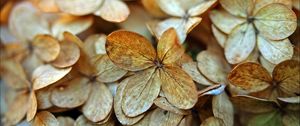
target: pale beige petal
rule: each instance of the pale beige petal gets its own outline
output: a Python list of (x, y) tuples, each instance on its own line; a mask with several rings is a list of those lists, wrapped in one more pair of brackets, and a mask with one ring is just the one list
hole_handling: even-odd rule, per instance
[(48, 86), (54, 83), (62, 78), (71, 71), (72, 67), (59, 69), (54, 67), (50, 65), (42, 65), (35, 69), (32, 76), (33, 88), (35, 90), (37, 90)]
[(255, 0), (255, 5), (252, 13), (255, 14), (262, 8), (265, 6), (266, 6), (273, 3), (278, 3), (283, 4), (290, 8), (292, 8), (292, 0)]
[(183, 17), (185, 14), (186, 9), (185, 11), (184, 8), (183, 8), (181, 3), (180, 0), (156, 0), (156, 2), (161, 9), (166, 13), (173, 16)]
[(263, 56), (260, 56), (259, 59), (261, 65), (265, 68), (266, 68), (269, 73), (272, 74), (272, 72), (276, 64), (274, 64), (265, 59)]
[(60, 51), (58, 56), (55, 60), (51, 62), (52, 65), (56, 67), (61, 68), (69, 67), (73, 65), (79, 60), (80, 56), (80, 50), (79, 48), (75, 43), (67, 41), (62, 41), (60, 44)]
[(215, 117), (210, 117), (206, 119), (201, 123), (201, 125), (199, 126), (227, 126), (224, 122), (223, 120), (222, 122), (222, 119)]
[(274, 102), (263, 99), (257, 98), (251, 96), (243, 95), (238, 95), (240, 96), (235, 96), (231, 98), (232, 103), (240, 110), (247, 112), (254, 113), (260, 113), (269, 112), (274, 110), (276, 109), (272, 106), (276, 106), (276, 103)]
[(169, 103), (165, 97), (158, 97), (160, 98), (156, 98), (154, 101), (154, 104), (160, 108), (167, 111), (177, 114), (182, 115), (188, 115), (192, 113), (188, 110), (185, 110), (174, 107), (173, 105)]
[(70, 117), (66, 116), (59, 116), (58, 118), (57, 116), (58, 123), (59, 121), (59, 126), (73, 126), (75, 121)]
[(122, 97), (123, 100), (122, 105), (122, 109), (125, 114), (130, 117), (134, 117), (143, 113), (147, 111), (152, 105), (154, 100), (158, 95), (160, 90), (161, 82), (159, 76), (158, 70), (156, 70), (156, 67), (151, 67), (132, 76), (124, 90), (125, 90), (125, 92)]
[(296, 30), (297, 26), (297, 18), (295, 13), (289, 8), (281, 4), (269, 4), (258, 11), (255, 17), (254, 23), (256, 27), (260, 34), (269, 39), (276, 40), (278, 40), (286, 38), (289, 36)]
[(93, 82), (92, 85), (92, 90), (88, 100), (87, 100), (82, 109), (83, 113), (87, 119), (88, 119), (93, 122), (98, 122), (103, 120), (107, 118), (112, 110), (113, 106), (113, 97), (109, 89), (103, 83), (97, 82)]
[(123, 125), (132, 125), (136, 123), (141, 120), (144, 116), (146, 114), (142, 114), (135, 117), (129, 117), (125, 115), (121, 107), (122, 106), (123, 94), (127, 92), (123, 92), (126, 90), (124, 90), (130, 79), (131, 78), (127, 78), (121, 82), (118, 86), (116, 94), (114, 98), (114, 111), (117, 118), (119, 122)]
[(78, 116), (78, 117), (75, 121), (74, 126), (100, 126), (98, 124), (90, 121), (83, 115), (82, 115)]
[(26, 117), (26, 121), (28, 121), (28, 122), (32, 120), (35, 116), (37, 112), (37, 100), (36, 95), (34, 91), (31, 91), (28, 101), (28, 108)]
[(151, 115), (150, 120), (149, 126), (174, 126), (178, 125), (183, 117), (183, 115), (179, 115), (162, 109), (158, 108), (156, 108)]
[(33, 121), (32, 122), (32, 126), (59, 126), (59, 123), (57, 119), (56, 119), (54, 115), (47, 111), (40, 111), (42, 112), (37, 113)]
[(245, 17), (252, 12), (249, 11), (252, 10), (252, 9), (254, 5), (254, 1), (252, 0), (241, 0), (243, 1), (239, 0), (220, 0), (220, 3), (224, 9), (231, 13), (231, 14), (242, 17)]
[(188, 14), (192, 16), (197, 16), (204, 13), (206, 11), (214, 4), (218, 1), (216, 0), (199, 0), (196, 5), (193, 6), (193, 7), (188, 10)]
[(54, 60), (58, 57), (60, 50), (60, 46), (58, 40), (49, 35), (37, 35), (32, 42), (33, 50), (34, 48), (34, 53), (41, 59), (46, 62), (49, 62)]
[(209, 15), (212, 22), (218, 29), (227, 34), (230, 34), (234, 28), (247, 21), (246, 20), (245, 18), (242, 18), (232, 15), (224, 10), (212, 10), (211, 12), (210, 10), (210, 15)]
[(51, 103), (50, 98), (52, 90), (52, 86), (50, 86), (45, 88), (44, 88), (36, 91), (36, 95), (38, 107), (38, 109), (47, 109), (53, 106), (52, 101)]
[(257, 42), (258, 48), (261, 53), (264, 57), (266, 59), (270, 62), (274, 64), (277, 64), (285, 60), (291, 59), (293, 55), (293, 46), (290, 42), (289, 39), (280, 40), (278, 41), (270, 40), (261, 36), (257, 36)]
[(94, 14), (100, 16), (105, 20), (112, 22), (121, 22), (125, 20), (126, 20), (129, 15), (130, 11), (126, 4), (123, 1), (119, 0), (105, 0), (104, 2), (98, 10), (94, 12)]
[(89, 14), (95, 11), (100, 7), (103, 2), (103, 0), (55, 0), (55, 1), (57, 5), (60, 9), (61, 11), (75, 15), (84, 15)]
[(213, 97), (212, 102), (213, 113), (215, 117), (222, 119), (225, 125), (226, 126), (233, 126), (234, 124), (234, 108), (225, 91), (219, 95)]
[(208, 85), (212, 85), (215, 84), (203, 76), (201, 72), (198, 70), (197, 63), (195, 62), (187, 62), (189, 63), (185, 63), (182, 65), (182, 69), (193, 78), (193, 80), (200, 84), (210, 86)]
[(245, 61), (255, 47), (256, 41), (256, 34), (253, 25), (249, 24), (243, 24), (245, 25), (237, 26), (232, 32), (228, 37), (228, 38), (225, 44), (225, 50), (224, 48), (225, 54), (225, 56), (228, 62), (232, 64), (236, 64), (242, 62), (244, 59)]
[(212, 32), (215, 38), (221, 47), (224, 48), (225, 44), (225, 42), (226, 42), (228, 37), (227, 36), (226, 34), (217, 28), (216, 27), (215, 25), (212, 25)]

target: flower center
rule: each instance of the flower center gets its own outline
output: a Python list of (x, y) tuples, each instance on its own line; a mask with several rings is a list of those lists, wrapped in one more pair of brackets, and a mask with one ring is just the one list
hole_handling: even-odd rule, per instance
[(253, 23), (255, 19), (255, 17), (249, 16), (247, 19), (248, 24), (249, 23)]
[(162, 61), (156, 60), (155, 59), (154, 63), (158, 68), (162, 68), (163, 66), (164, 65), (160, 62)]

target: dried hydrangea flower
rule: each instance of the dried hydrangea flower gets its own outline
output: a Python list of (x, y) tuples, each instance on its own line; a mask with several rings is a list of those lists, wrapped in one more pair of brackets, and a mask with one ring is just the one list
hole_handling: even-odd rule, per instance
[[(245, 60), (250, 54), (256, 46), (256, 42), (258, 48), (261, 53), (266, 59), (272, 63), (277, 64), (280, 62), (291, 58), (293, 54), (293, 48), (291, 43), (287, 38), (295, 31), (297, 26), (296, 17), (295, 13), (292, 11), (288, 5), (292, 5), (290, 0), (276, 1), (271, 1), (261, 0), (257, 1), (249, 0), (244, 1), (236, 0), (221, 0), (220, 2), (222, 6), (225, 10), (216, 10), (212, 11), (210, 16), (214, 25), (217, 27), (214, 31), (215, 35), (218, 37), (222, 36), (223, 38), (219, 42), (224, 46), (226, 59), (232, 64), (236, 64), (241, 62)], [(228, 34), (228, 37), (225, 41), (223, 36), (223, 34)]]

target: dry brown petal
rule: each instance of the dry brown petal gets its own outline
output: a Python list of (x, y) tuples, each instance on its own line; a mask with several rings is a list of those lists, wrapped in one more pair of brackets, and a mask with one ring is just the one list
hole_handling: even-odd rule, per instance
[(14, 7), (10, 15), (9, 20), (9, 28), (12, 33), (18, 38), (22, 41), (34, 40), (32, 39), (38, 34), (48, 34), (50, 33), (48, 23), (47, 21), (39, 16), (40, 13), (38, 11), (31, 3), (27, 2), (22, 2), (20, 3), (19, 3), (15, 6)]
[(55, 2), (55, 0), (31, 0), (41, 11), (46, 12), (53, 12), (51, 13), (59, 12), (59, 9)]
[(80, 115), (76, 120), (74, 124), (74, 126), (99, 126), (99, 125), (90, 121), (83, 116), (85, 115)]
[(228, 65), (226, 61), (221, 55), (220, 55), (211, 51), (205, 50), (207, 51), (201, 51), (197, 56), (198, 65), (197, 65), (201, 73), (205, 76), (210, 80), (216, 83), (224, 83), (227, 81), (226, 78), (227, 74), (230, 69), (229, 63)]
[(224, 92), (219, 95), (213, 97), (212, 102), (213, 113), (215, 117), (219, 118), (223, 121), (225, 126), (233, 126), (234, 124), (234, 110), (233, 106), (226, 93), (227, 92)]
[(231, 102), (239, 109), (246, 112), (255, 113), (260, 113), (269, 112), (275, 110), (274, 106), (276, 106), (276, 103), (272, 101), (267, 100), (245, 95), (238, 95), (231, 98)]
[(246, 62), (248, 63), (243, 63), (237, 66), (229, 73), (228, 78), (229, 82), (233, 85), (249, 92), (248, 93), (261, 91), (269, 87), (272, 81), (272, 79), (267, 70), (258, 64), (256, 63)]
[(104, 120), (109, 114), (112, 110), (113, 102), (113, 97), (110, 91), (103, 83), (97, 82), (93, 82), (92, 85), (92, 90), (90, 95), (88, 99), (84, 105), (82, 109), (83, 113), (85, 116), (86, 117), (93, 122), (98, 122)]
[(177, 60), (181, 58), (181, 57), (184, 53), (184, 48), (181, 46), (177, 36), (176, 32), (174, 28), (169, 28), (171, 29), (166, 30), (162, 35), (158, 42), (157, 49), (157, 56), (159, 60), (160, 61), (164, 64), (172, 64), (176, 62)]
[(79, 106), (85, 103), (88, 98), (89, 98), (89, 94), (91, 90), (91, 85), (89, 84), (88, 83), (89, 80), (87, 78), (83, 77), (77, 77), (79, 78), (75, 78), (67, 82), (60, 84), (53, 89), (51, 93), (51, 101), (55, 106), (63, 108), (74, 108)]
[(89, 14), (95, 11), (100, 7), (103, 2), (103, 0), (55, 0), (56, 3), (60, 9), (62, 11), (75, 15), (84, 15)]
[(37, 105), (39, 110), (40, 109), (47, 109), (53, 106), (52, 102), (50, 100), (50, 96), (53, 88), (51, 87), (53, 86), (49, 86), (49, 87), (44, 88), (36, 91)]
[(180, 0), (156, 0), (156, 2), (161, 9), (166, 13), (173, 16), (179, 17), (183, 17), (185, 15), (185, 11), (186, 11), (182, 6), (182, 4)]
[(237, 17), (233, 15), (230, 14), (224, 10), (212, 10), (210, 13), (210, 18), (214, 25), (223, 32), (227, 34), (230, 34), (234, 28), (245, 22), (246, 22), (246, 20), (245, 18)]
[(260, 36), (257, 36), (257, 42), (258, 48), (263, 56), (270, 62), (274, 64), (277, 64), (285, 60), (291, 59), (293, 55), (293, 46), (290, 42), (289, 39), (280, 40), (278, 41), (270, 40)]
[(126, 20), (129, 15), (130, 12), (128, 7), (127, 6), (123, 1), (119, 0), (105, 0), (104, 2), (98, 10), (94, 12), (94, 14), (100, 16), (105, 20), (112, 22), (121, 22), (125, 20)]
[(276, 64), (274, 64), (265, 59), (263, 56), (260, 56), (259, 59), (261, 65), (265, 68), (266, 68), (267, 71), (271, 74), (272, 74), (272, 72)]
[(297, 18), (295, 14), (292, 10), (285, 6), (281, 4), (269, 4), (258, 11), (256, 15), (255, 14), (255, 19), (254, 23), (256, 27), (260, 34), (269, 39), (276, 40), (278, 40), (286, 38), (292, 34), (296, 29), (297, 25)]
[(178, 125), (183, 117), (183, 115), (179, 115), (162, 109), (158, 108), (156, 108), (151, 114), (149, 126), (174, 126)]
[(75, 43), (67, 41), (64, 41), (60, 43), (60, 49), (61, 47), (58, 57), (52, 62), (51, 63), (52, 65), (56, 67), (61, 68), (69, 67), (73, 65), (79, 60), (80, 56), (80, 50), (79, 48)]
[(108, 82), (113, 82), (118, 80), (124, 76), (127, 72), (126, 70), (122, 69), (117, 66), (111, 61), (107, 55), (104, 55), (95, 62), (95, 64), (97, 71), (96, 76), (97, 74), (97, 79), (98, 81), (107, 83)]
[(32, 123), (32, 126), (59, 126), (59, 122), (58, 121), (55, 117), (55, 116), (50, 113), (51, 112), (46, 111), (42, 111), (38, 113), (37, 113)]
[(254, 1), (252, 0), (242, 0), (244, 1), (238, 0), (220, 0), (220, 3), (224, 9), (228, 11), (230, 13), (236, 16), (245, 17), (249, 14), (252, 9), (254, 5)]
[(171, 104), (169, 103), (165, 97), (158, 97), (160, 98), (156, 98), (154, 101), (154, 104), (160, 108), (167, 111), (180, 115), (188, 115), (192, 113), (188, 110), (185, 110), (179, 109), (175, 107)]
[(17, 89), (22, 89), (27, 88), (31, 85), (29, 81), (27, 79), (25, 72), (22, 67), (17, 61), (9, 60), (2, 60), (1, 58), (0, 67), (0, 71), (1, 77), (6, 83), (4, 84), (6, 84), (12, 88)]
[[(9, 16), (11, 11), (12, 11), (13, 6), (15, 3), (15, 1), (8, 1), (1, 7), (0, 16), (0, 24), (3, 25), (1, 24), (6, 24), (8, 21)], [(1, 32), (3, 32), (2, 30)]]
[(288, 61), (284, 61), (275, 66), (273, 73), (273, 78), (275, 82), (276, 82), (279, 89), (280, 90), (289, 95), (290, 96), (295, 96), (300, 93), (299, 86), (300, 88), (300, 63), (299, 61), (291, 60), (286, 60)]
[(199, 126), (226, 126), (224, 122), (223, 123), (222, 119), (215, 117), (208, 117), (210, 118), (205, 119), (204, 122), (201, 122), (203, 123)]
[(118, 87), (117, 90), (116, 94), (114, 98), (114, 111), (117, 118), (119, 122), (123, 125), (132, 125), (136, 123), (143, 118), (145, 114), (142, 114), (135, 117), (129, 117), (125, 115), (121, 107), (122, 106), (123, 94), (125, 93), (124, 90), (130, 79), (131, 78), (127, 78), (121, 82)]
[(34, 91), (31, 91), (29, 98), (28, 105), (29, 103), (28, 107), (29, 107), (27, 111), (27, 114), (26, 119), (28, 122), (32, 120), (36, 114), (37, 112), (37, 100), (36, 95)]
[(155, 37), (159, 39), (165, 31), (173, 27), (176, 30), (178, 38), (179, 38), (180, 44), (182, 44), (186, 38), (187, 34), (188, 33), (197, 25), (201, 22), (202, 18), (198, 17), (191, 17), (187, 19), (177, 18), (170, 18), (160, 22), (151, 22), (147, 24), (148, 26), (148, 28)]
[(131, 71), (136, 71), (148, 68), (154, 65), (153, 62), (156, 56), (155, 50), (154, 49), (149, 41), (147, 40), (142, 36), (136, 33), (127, 31), (115, 31), (108, 35), (106, 45), (106, 50), (109, 57), (115, 64), (116, 65), (124, 69)]
[(180, 109), (189, 109), (193, 107), (196, 103), (198, 99), (196, 86), (195, 85), (191, 77), (186, 73), (179, 67), (175, 66), (165, 66), (162, 70), (161, 68), (159, 72), (160, 79), (162, 83), (162, 90), (164, 93), (167, 99), (171, 104)]
[[(67, 14), (62, 16), (57, 20), (53, 22), (51, 29), (52, 35), (59, 38), (60, 40), (63, 39), (63, 32), (67, 31), (75, 35), (84, 31), (90, 27), (92, 25), (93, 21), (93, 17), (91, 16), (85, 16), (77, 17), (79, 16), (67, 15)], [(88, 3), (84, 4), (85, 5)]]
[(192, 16), (197, 16), (204, 13), (206, 11), (214, 4), (218, 1), (216, 0), (201, 0), (197, 2), (196, 5), (190, 8), (187, 13)]
[(85, 39), (84, 43), (84, 47), (87, 54), (88, 55), (91, 57), (92, 57), (98, 54), (106, 54), (105, 46), (106, 40), (106, 35), (102, 34), (93, 34), (95, 35), (90, 35), (89, 37)]
[(247, 59), (247, 58), (254, 49), (255, 48), (256, 40), (256, 35), (255, 30), (252, 24), (242, 24), (244, 25), (237, 26), (229, 35), (227, 40), (225, 44), (225, 56), (228, 62), (232, 64), (236, 64), (242, 62), (242, 61)]
[(212, 25), (212, 32), (219, 45), (220, 45), (223, 49), (225, 45), (225, 43), (227, 40), (227, 35), (221, 31), (217, 28), (216, 27), (215, 25)]
[(160, 91), (161, 82), (159, 78), (159, 71), (156, 70), (156, 67), (151, 67), (135, 75), (131, 76), (127, 85), (124, 89), (126, 93), (123, 94), (122, 99), (123, 99), (122, 104), (122, 109), (125, 114), (126, 115), (130, 117), (134, 117), (139, 115), (145, 112), (150, 108), (153, 103), (154, 99), (157, 98), (158, 95)]
[(282, 120), (283, 126), (299, 126), (300, 118), (300, 114), (297, 112), (287, 112), (284, 116), (283, 114)]
[(157, 0), (143, 0), (141, 1), (144, 7), (150, 14), (155, 16), (156, 17), (166, 17), (167, 15), (161, 10), (156, 1)]
[(52, 36), (43, 34), (44, 35), (39, 35), (35, 36), (34, 41), (33, 39), (32, 45), (34, 49), (34, 53), (41, 59), (46, 62), (49, 62), (55, 60), (57, 56), (58, 57), (60, 50), (60, 46), (58, 40), (57, 40), (54, 38)]
[(291, 8), (292, 8), (292, 0), (256, 0), (255, 3), (255, 7), (254, 5), (253, 12), (251, 13), (255, 14), (262, 8), (270, 4), (274, 3), (278, 3), (283, 4), (288, 7)]
[(15, 125), (21, 121), (25, 116), (29, 106), (28, 102), (29, 98), (29, 93), (19, 93), (15, 98), (13, 102), (9, 105), (9, 107), (4, 116), (4, 120), (5, 124), (11, 125)]
[(54, 67), (50, 65), (42, 65), (35, 69), (32, 76), (33, 88), (35, 90), (37, 90), (48, 86), (54, 83), (62, 78), (66, 75), (71, 71), (72, 67), (67, 68), (63, 68), (59, 69)]
[(59, 121), (59, 126), (73, 126), (75, 121), (70, 117), (64, 116), (66, 117), (60, 116), (58, 118), (57, 116), (58, 123)]
[(207, 79), (202, 75), (198, 69), (197, 64), (196, 62), (187, 62), (189, 63), (185, 63), (182, 65), (182, 69), (193, 78), (193, 80), (202, 85), (206, 85), (209, 86), (214, 84), (214, 83)]

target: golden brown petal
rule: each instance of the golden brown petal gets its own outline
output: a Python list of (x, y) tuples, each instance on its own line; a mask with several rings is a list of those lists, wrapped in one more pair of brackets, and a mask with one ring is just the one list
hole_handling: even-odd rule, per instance
[(47, 111), (42, 111), (38, 113), (37, 113), (32, 123), (33, 126), (59, 126), (59, 122), (58, 121), (55, 117), (54, 115)]
[(43, 60), (43, 61), (48, 62), (55, 60), (58, 56), (60, 51), (60, 46), (58, 40), (49, 35), (45, 35), (45, 34), (43, 35), (37, 35), (34, 39), (32, 43), (33, 49), (34, 47), (34, 52), (37, 56)]

